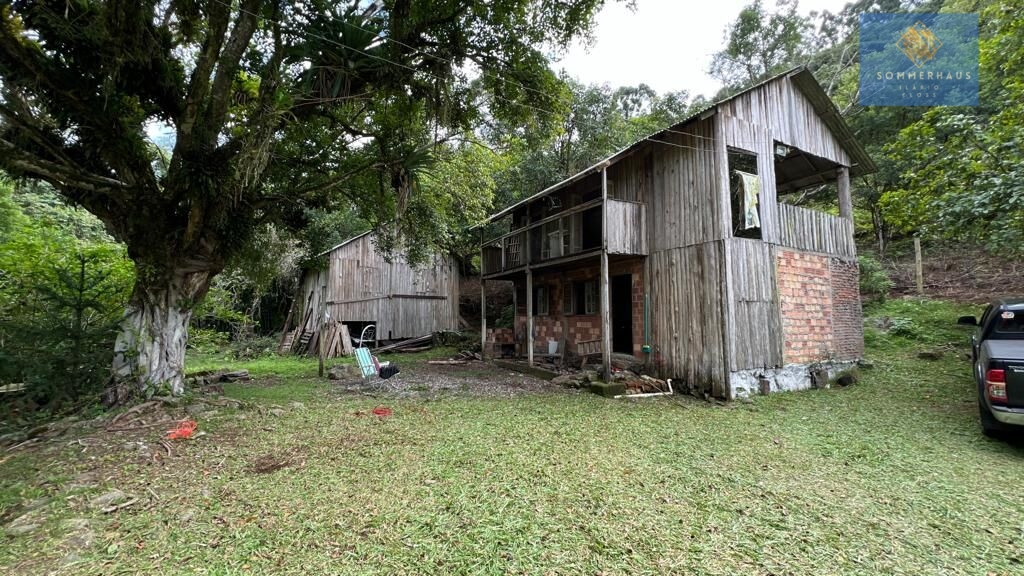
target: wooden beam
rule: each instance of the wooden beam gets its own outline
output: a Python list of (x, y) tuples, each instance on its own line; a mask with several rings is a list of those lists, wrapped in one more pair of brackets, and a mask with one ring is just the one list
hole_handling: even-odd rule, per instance
[(849, 172), (849, 168), (844, 166), (837, 169), (837, 182), (840, 217), (853, 221), (853, 211), (852, 198), (850, 189)]
[(528, 269), (526, 273), (526, 290), (527, 308), (526, 312), (527, 344), (527, 350), (528, 364), (533, 367), (534, 359), (534, 345), (533, 294), (533, 279), (532, 272)]
[(605, 380), (611, 382), (611, 355), (612, 351), (611, 336), (611, 319), (609, 288), (609, 276), (607, 233), (608, 222), (607, 215), (607, 195), (608, 191), (607, 180), (607, 167), (601, 170), (602, 206), (602, 222), (600, 300), (602, 350), (602, 360)]
[(481, 230), (481, 265), (480, 288), (481, 300), (480, 298), (481, 312), (481, 357), (486, 357), (486, 299), (484, 273), (484, 256), (483, 235), (483, 230)]

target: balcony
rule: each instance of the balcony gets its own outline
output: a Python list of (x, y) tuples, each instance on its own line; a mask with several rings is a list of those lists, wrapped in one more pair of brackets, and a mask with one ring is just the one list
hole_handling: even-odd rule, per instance
[[(601, 200), (594, 200), (547, 217), (485, 243), (482, 248), (482, 273), (485, 277), (525, 271), (526, 267), (536, 268), (601, 254), (602, 211)], [(647, 255), (646, 206), (641, 203), (609, 199), (607, 208), (608, 220), (608, 252), (612, 254), (633, 255)]]

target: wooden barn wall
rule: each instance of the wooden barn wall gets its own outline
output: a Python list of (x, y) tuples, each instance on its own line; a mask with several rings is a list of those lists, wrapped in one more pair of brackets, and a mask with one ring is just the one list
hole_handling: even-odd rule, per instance
[(806, 98), (788, 79), (779, 79), (719, 105), (718, 113), (722, 115), (742, 119), (767, 129), (772, 139), (845, 166), (852, 165), (849, 156)]
[[(774, 145), (771, 135), (764, 127), (739, 118), (721, 115), (716, 115), (716, 129), (726, 147), (737, 148), (757, 155), (757, 170), (762, 184), (759, 201), (762, 237), (765, 242), (777, 242), (779, 237), (776, 186), (774, 167)], [(727, 183), (729, 182), (728, 163), (724, 162), (719, 175), (723, 183), (722, 193), (726, 196), (727, 202), (729, 192)], [(731, 227), (731, 212), (729, 223)]]
[(780, 228), (779, 245), (806, 251), (816, 252), (850, 258), (856, 256), (856, 251), (853, 234), (853, 223), (849, 220), (818, 211), (785, 204), (778, 205)]
[(396, 339), (422, 336), (438, 330), (458, 330), (458, 289), (457, 274), (450, 259), (438, 256), (429, 264), (416, 268), (411, 267), (397, 254), (389, 264), (374, 248), (371, 236), (365, 235), (335, 250), (329, 254), (328, 299), (332, 318), (342, 321), (363, 322), (375, 322), (379, 339)]
[(775, 262), (771, 245), (755, 240), (735, 238), (726, 241), (729, 264), (730, 292), (732, 304), (727, 323), (729, 328), (730, 370), (736, 370), (782, 366), (782, 330), (775, 269)]
[(678, 379), (680, 385), (698, 393), (706, 392), (720, 397), (725, 394), (725, 369), (722, 283), (724, 268), (724, 241), (719, 241), (656, 252), (650, 256), (650, 276), (651, 304), (650, 315), (651, 337), (654, 348), (653, 360), (659, 376)]
[(719, 163), (724, 160), (716, 152), (713, 118), (693, 121), (678, 131), (686, 134), (667, 132), (660, 143), (650, 143), (653, 168), (653, 184), (648, 203), (649, 250), (653, 252), (722, 239), (728, 236), (729, 205), (723, 201), (719, 181)]
[(653, 185), (654, 173), (653, 158), (650, 149), (646, 148), (619, 160), (608, 169), (609, 191), (609, 197), (619, 200), (635, 202), (647, 202)]
[(646, 216), (646, 206), (642, 203), (608, 199), (607, 204), (607, 215), (609, 224), (607, 228), (608, 238), (607, 236), (608, 253), (615, 254), (647, 255)]

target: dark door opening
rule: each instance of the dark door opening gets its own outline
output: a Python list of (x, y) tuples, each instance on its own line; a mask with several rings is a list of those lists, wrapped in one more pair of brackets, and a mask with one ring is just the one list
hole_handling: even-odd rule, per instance
[(610, 300), (611, 308), (612, 348), (614, 352), (633, 355), (632, 306), (632, 275), (626, 274), (613, 276), (611, 280), (611, 289)]

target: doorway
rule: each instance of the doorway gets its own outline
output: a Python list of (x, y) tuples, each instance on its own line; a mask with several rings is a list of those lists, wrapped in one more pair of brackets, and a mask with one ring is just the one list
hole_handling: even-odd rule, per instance
[(633, 354), (632, 307), (632, 274), (611, 276), (611, 292), (610, 296), (611, 315), (612, 351), (618, 353)]

